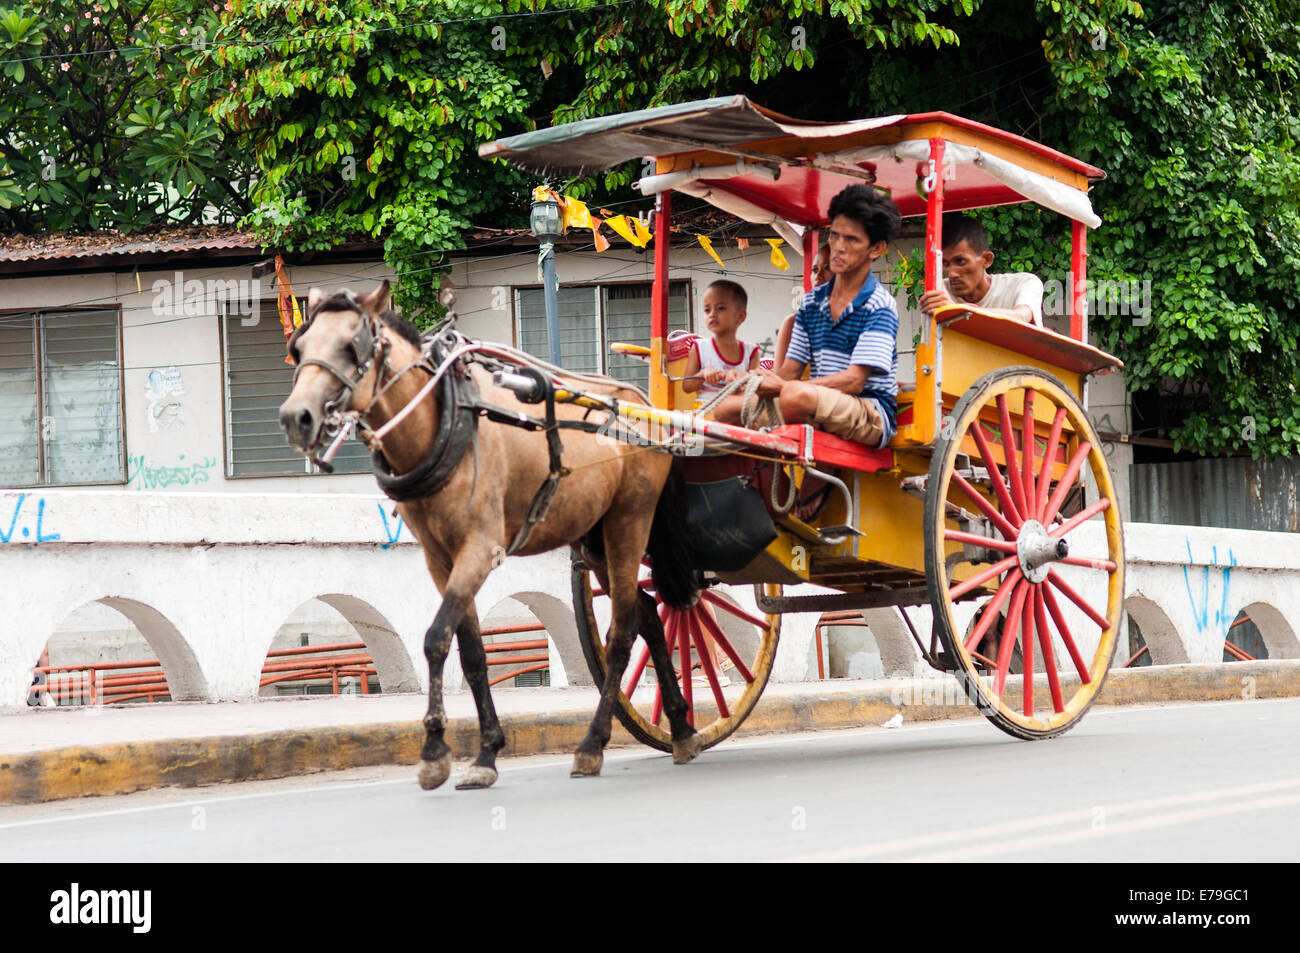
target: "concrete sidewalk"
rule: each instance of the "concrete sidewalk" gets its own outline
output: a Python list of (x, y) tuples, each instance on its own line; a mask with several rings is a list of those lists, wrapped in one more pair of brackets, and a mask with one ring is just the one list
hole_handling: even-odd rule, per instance
[[(406, 694), (265, 700), (242, 703), (176, 703), (76, 709), (10, 709), (0, 714), (0, 804), (37, 802), (92, 795), (118, 794), (168, 785), (191, 786), (221, 782), (267, 779), (371, 765), (416, 763), (423, 736), (424, 695)], [(901, 712), (907, 722), (981, 716), (952, 689), (956, 681), (937, 677), (770, 684), (739, 734), (877, 726)], [(1097, 704), (1108, 705), (1240, 700), (1300, 695), (1300, 659), (1213, 665), (1159, 666), (1111, 671)], [(595, 689), (498, 689), (493, 696), (508, 739), (503, 756), (573, 751), (585, 733), (598, 699)], [(478, 750), (477, 720), (469, 693), (447, 695), (448, 739), (457, 758), (472, 757)], [(611, 745), (636, 744), (616, 721)]]

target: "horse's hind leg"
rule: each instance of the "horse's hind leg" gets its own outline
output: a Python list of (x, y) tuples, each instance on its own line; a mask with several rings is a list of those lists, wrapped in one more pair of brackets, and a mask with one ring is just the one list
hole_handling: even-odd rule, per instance
[(597, 709), (587, 733), (575, 752), (571, 777), (587, 777), (599, 775), (603, 765), (603, 749), (610, 739), (613, 710), (620, 687), (621, 679), (627, 665), (635, 633), (632, 623), (635, 617), (635, 603), (618, 606), (617, 591), (610, 591), (615, 602), (606, 652), (606, 673)]
[(481, 747), (477, 758), (458, 780), (456, 789), (477, 789), (490, 787), (498, 777), (495, 765), (496, 756), (506, 743), (491, 697), (485, 653), (475, 611), (472, 605), (457, 630), (457, 637), (463, 670), (474, 697), (480, 728)]
[(638, 615), (640, 631), (648, 646), (660, 687), (664, 713), (669, 719), (671, 737), (673, 741), (673, 761), (678, 764), (687, 763), (700, 753), (697, 733), (686, 718), (687, 706), (679, 684), (674, 674), (674, 667), (654, 599), (641, 590), (638, 594)]

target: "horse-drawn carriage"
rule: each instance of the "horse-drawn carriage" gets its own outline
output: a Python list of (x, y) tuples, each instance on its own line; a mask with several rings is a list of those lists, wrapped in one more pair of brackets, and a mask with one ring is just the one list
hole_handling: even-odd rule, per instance
[[(574, 604), (589, 668), (607, 691), (597, 720), (613, 711), (639, 740), (687, 759), (732, 733), (756, 705), (772, 670), (782, 613), (929, 605), (934, 623), (928, 646), (912, 631), (925, 661), (960, 678), (968, 695), (998, 727), (1021, 738), (1050, 738), (1075, 724), (1097, 695), (1109, 670), (1121, 617), (1124, 560), (1120, 516), (1105, 456), (1084, 408), (1087, 377), (1120, 364), (1085, 341), (1086, 228), (1100, 225), (1087, 197), (1102, 171), (1032, 141), (942, 112), (825, 124), (783, 118), (736, 96), (587, 120), (485, 144), (479, 152), (552, 177), (589, 174), (650, 155), (656, 166), (637, 186), (656, 196), (649, 399), (571, 376), (500, 346), (478, 351), (495, 372), (496, 411), (476, 411), (509, 424), (531, 419), (540, 460), (524, 499), (509, 512), (538, 514), (598, 452), (570, 454), (578, 439), (545, 439), (566, 433), (640, 459), (669, 457), (713, 525), (749, 540), (694, 556), (696, 572), (687, 598), (660, 598), (653, 612), (644, 594), (612, 615), (615, 632), (635, 614), (636, 643), (607, 647), (605, 579), (618, 587), (608, 525), (601, 545), (585, 527), (547, 536), (547, 521), (509, 516), (488, 534), (516, 544), (531, 531), (537, 546), (581, 539), (573, 569)], [(848, 185), (865, 182), (889, 193), (904, 217), (925, 215), (925, 289), (941, 286), (943, 212), (1031, 201), (1071, 221), (1072, 257), (1068, 336), (960, 304), (942, 308), (922, 321), (913, 348), (899, 342), (915, 373), (899, 387), (897, 432), (886, 448), (870, 448), (800, 424), (754, 429), (697, 416), (680, 388), (668, 331), (671, 192), (684, 192), (750, 222), (768, 224), (803, 250), (805, 288), (830, 199)], [(430, 564), (446, 601), (455, 547), (444, 546)], [(723, 584), (755, 586), (756, 615), (725, 595)], [(806, 583), (824, 587), (821, 594), (785, 595), (782, 587)], [(426, 364), (445, 373), (458, 356), (453, 349)], [(662, 571), (670, 551), (651, 539), (651, 557)], [(686, 745), (679, 709), (682, 699), (694, 734)], [(659, 574), (638, 584), (653, 594)], [(425, 752), (426, 770), (442, 749)], [(420, 513), (407, 517), (420, 536)], [(672, 528), (690, 538), (689, 522)]]

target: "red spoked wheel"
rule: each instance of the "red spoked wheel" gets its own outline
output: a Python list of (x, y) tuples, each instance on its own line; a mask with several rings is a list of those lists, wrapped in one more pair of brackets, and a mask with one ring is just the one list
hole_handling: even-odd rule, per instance
[[(1124, 578), (1123, 538), (1117, 501), (1099, 439), (1074, 393), (1058, 379), (1032, 367), (1011, 367), (985, 374), (956, 404), (937, 441), (929, 475), (925, 509), (925, 555), (933, 619), (952, 668), (982, 712), (1001, 729), (1024, 740), (1053, 737), (1075, 725), (1099, 693), (1113, 658), (1122, 609)], [(970, 626), (960, 624), (962, 601), (986, 598)]]
[[(688, 718), (699, 733), (702, 750), (718, 743), (734, 732), (754, 708), (769, 678), (779, 637), (780, 615), (756, 615), (734, 604), (715, 589), (705, 589), (691, 609), (677, 610), (655, 599), (674, 666), (674, 677), (688, 704)], [(637, 740), (663, 751), (672, 751), (672, 742), (660, 688), (645, 640), (639, 634), (634, 642), (615, 711), (619, 720)], [(575, 562), (572, 579), (573, 599), (581, 644), (590, 672), (598, 685), (603, 683), (606, 670), (605, 652), (610, 602), (593, 574), (582, 562)], [(654, 595), (648, 569), (643, 568), (641, 586)], [(768, 595), (780, 594), (780, 585), (767, 586)]]

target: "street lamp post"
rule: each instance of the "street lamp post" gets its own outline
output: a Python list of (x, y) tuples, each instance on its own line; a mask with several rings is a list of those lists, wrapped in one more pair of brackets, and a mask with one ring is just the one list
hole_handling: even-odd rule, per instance
[(544, 186), (534, 190), (530, 219), (532, 233), (541, 243), (539, 258), (543, 275), (545, 310), (550, 363), (562, 367), (562, 360), (558, 322), (558, 301), (557, 278), (555, 267), (554, 243), (563, 233), (563, 220), (559, 205)]

